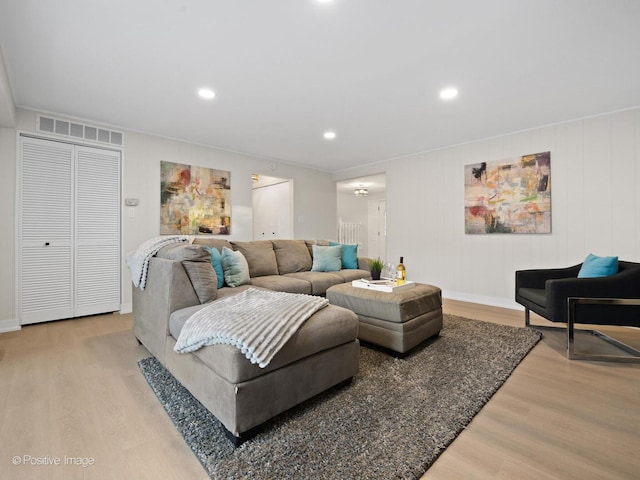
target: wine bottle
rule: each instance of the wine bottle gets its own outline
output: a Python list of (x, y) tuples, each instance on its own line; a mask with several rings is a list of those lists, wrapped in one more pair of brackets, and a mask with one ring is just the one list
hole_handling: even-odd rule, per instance
[(398, 285), (401, 285), (405, 283), (406, 275), (406, 271), (405, 267), (403, 263), (403, 258), (401, 255), (400, 260), (400, 261), (397, 267), (396, 272), (396, 281)]

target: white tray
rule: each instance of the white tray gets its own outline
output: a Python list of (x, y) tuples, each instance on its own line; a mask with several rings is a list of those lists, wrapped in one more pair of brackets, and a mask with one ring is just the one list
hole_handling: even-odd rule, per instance
[(414, 287), (415, 282), (411, 281), (405, 281), (405, 283), (401, 285), (395, 284), (397, 283), (392, 281), (386, 280), (373, 280), (361, 279), (359, 280), (352, 280), (352, 286), (354, 287), (390, 293), (396, 292)]

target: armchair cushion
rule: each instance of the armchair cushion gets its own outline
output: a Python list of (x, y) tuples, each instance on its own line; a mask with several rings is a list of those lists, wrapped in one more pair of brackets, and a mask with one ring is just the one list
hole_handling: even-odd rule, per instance
[(618, 271), (618, 256), (600, 257), (593, 254), (589, 254), (584, 261), (578, 274), (578, 278), (588, 278), (605, 277), (616, 274)]

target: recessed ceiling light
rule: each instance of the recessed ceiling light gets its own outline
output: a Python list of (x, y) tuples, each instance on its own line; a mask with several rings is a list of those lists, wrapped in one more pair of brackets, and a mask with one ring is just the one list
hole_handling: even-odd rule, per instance
[(315, 0), (319, 3), (330, 3), (334, 0)]
[(324, 138), (328, 140), (332, 140), (336, 138), (336, 133), (332, 131), (326, 131), (323, 136), (324, 136)]
[(458, 90), (455, 88), (449, 87), (451, 88), (446, 88), (440, 91), (440, 97), (445, 100), (447, 100), (455, 98), (458, 94)]
[(206, 88), (202, 88), (198, 90), (198, 92), (199, 96), (205, 99), (212, 99), (215, 97), (215, 93), (212, 89)]

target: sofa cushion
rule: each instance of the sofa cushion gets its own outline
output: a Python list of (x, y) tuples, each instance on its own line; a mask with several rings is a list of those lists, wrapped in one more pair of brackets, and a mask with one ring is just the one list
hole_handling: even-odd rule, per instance
[(216, 274), (211, 263), (207, 261), (183, 261), (182, 264), (189, 278), (201, 304), (215, 300), (217, 295), (217, 288), (218, 283)]
[[(252, 364), (238, 348), (223, 344), (204, 347), (191, 353), (211, 369), (231, 383), (238, 383), (250, 380), (314, 354), (355, 340), (357, 335), (359, 322), (357, 316), (349, 310), (333, 305), (329, 305), (310, 317), (276, 355), (265, 368), (261, 368), (256, 364)], [(171, 316), (170, 329), (172, 336), (177, 339), (186, 319), (194, 313), (205, 306), (199, 305), (174, 312)]]
[(240, 251), (248, 262), (250, 277), (257, 277), (267, 275), (277, 275), (279, 274), (277, 261), (272, 242), (267, 240), (258, 240), (260, 241), (242, 242), (232, 242), (235, 250)]
[(226, 247), (223, 247), (221, 259), (224, 271), (225, 283), (231, 287), (235, 287), (249, 283), (249, 269), (248, 264), (242, 253), (239, 251), (234, 251)]
[(546, 307), (546, 289), (526, 288), (520, 288), (519, 293), (522, 298), (534, 303), (542, 307)]
[(370, 277), (371, 275), (370, 271), (361, 269), (343, 269), (337, 272), (332, 272), (332, 273), (341, 277), (344, 283), (349, 283), (355, 280), (366, 279)]
[(329, 246), (329, 241), (323, 240), (305, 240), (305, 243), (308, 249), (310, 256), (313, 257), (313, 245), (325, 246)]
[(276, 257), (279, 274), (282, 275), (289, 273), (305, 271), (310, 271), (312, 266), (312, 258), (310, 253), (304, 240), (272, 240), (273, 247)]
[(331, 246), (342, 245), (342, 254), (341, 259), (342, 265), (342, 269), (358, 269), (357, 245), (334, 243), (336, 242), (330, 242)]
[(314, 272), (329, 272), (341, 270), (342, 266), (341, 260), (342, 252), (342, 246), (339, 245), (335, 246), (323, 246), (313, 245), (313, 259), (311, 271)]
[(308, 294), (312, 294), (312, 289), (311, 284), (307, 281), (300, 279), (293, 278), (281, 275), (269, 275), (267, 276), (254, 277), (250, 279), (251, 285), (257, 286), (275, 291), (291, 293)]
[(210, 253), (211, 263), (213, 268), (215, 272), (217, 280), (217, 288), (222, 288), (224, 285), (224, 270), (222, 264), (221, 254), (217, 248), (204, 245), (205, 250)]
[(336, 284), (344, 283), (340, 272), (296, 272), (294, 273), (286, 274), (285, 277), (289, 277), (304, 280), (311, 284), (311, 294), (324, 296), (328, 288)]
[(207, 261), (209, 256), (207, 251), (200, 245), (181, 243), (173, 243), (162, 248), (156, 253), (156, 257), (180, 262), (185, 261)]
[(212, 237), (206, 237), (196, 236), (192, 243), (210, 247), (211, 248), (216, 248), (220, 252), (222, 252), (222, 248), (226, 246), (226, 247), (232, 250), (234, 249), (230, 241), (223, 239)]
[[(190, 316), (206, 306), (205, 304), (199, 304), (179, 309), (170, 314), (169, 321), (169, 332), (172, 337), (177, 340), (178, 336), (186, 321)], [(233, 288), (229, 287), (224, 287), (217, 290), (217, 300), (223, 299), (240, 293), (250, 288), (257, 288), (247, 284), (245, 285)]]

